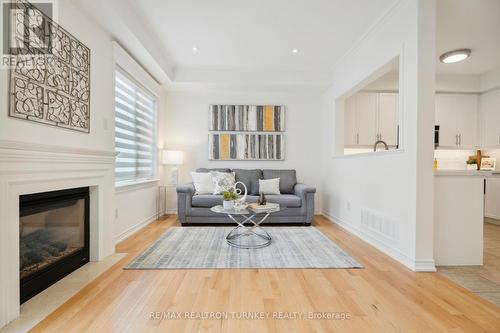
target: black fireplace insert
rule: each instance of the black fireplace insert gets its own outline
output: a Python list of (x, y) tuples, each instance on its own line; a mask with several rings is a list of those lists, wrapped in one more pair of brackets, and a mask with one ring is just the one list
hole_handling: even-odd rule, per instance
[(85, 264), (89, 262), (89, 187), (71, 189), (24, 195), (20, 196), (20, 296), (21, 304)]

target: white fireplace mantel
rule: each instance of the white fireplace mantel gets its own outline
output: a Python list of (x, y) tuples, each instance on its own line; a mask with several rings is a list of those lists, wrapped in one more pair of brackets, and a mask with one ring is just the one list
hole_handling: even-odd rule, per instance
[(19, 276), (19, 195), (80, 187), (90, 187), (90, 260), (94, 262), (114, 253), (113, 213), (114, 209), (114, 168), (115, 152), (100, 151), (8, 141), (0, 141), (0, 301), (0, 328), (20, 315)]

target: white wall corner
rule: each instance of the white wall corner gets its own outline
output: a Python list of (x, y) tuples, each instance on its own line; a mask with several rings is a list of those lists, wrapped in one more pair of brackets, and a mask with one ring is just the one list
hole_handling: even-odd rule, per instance
[(434, 151), (434, 144), (433, 140), (436, 74), (436, 0), (418, 0), (417, 41), (417, 53), (416, 100), (417, 104), (416, 115), (417, 122), (415, 143), (416, 147), (416, 179), (415, 187), (416, 191), (415, 222), (415, 258), (433, 258), (434, 252), (434, 173), (433, 169)]
[(487, 92), (496, 89), (500, 88), (500, 68), (497, 68), (497, 69), (484, 73), (480, 76), (480, 89), (482, 93)]
[(130, 227), (122, 232), (115, 236), (115, 244), (116, 244), (126, 239), (137, 232), (156, 220), (158, 214), (154, 214), (147, 218)]

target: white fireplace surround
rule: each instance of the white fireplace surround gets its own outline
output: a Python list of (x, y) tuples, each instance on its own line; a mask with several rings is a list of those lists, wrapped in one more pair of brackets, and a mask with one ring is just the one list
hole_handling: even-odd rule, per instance
[(0, 328), (20, 315), (19, 251), (19, 195), (89, 186), (90, 190), (90, 261), (98, 261), (113, 253), (115, 243), (113, 230), (114, 214), (114, 152), (100, 151), (8, 141), (0, 141), (0, 301)]

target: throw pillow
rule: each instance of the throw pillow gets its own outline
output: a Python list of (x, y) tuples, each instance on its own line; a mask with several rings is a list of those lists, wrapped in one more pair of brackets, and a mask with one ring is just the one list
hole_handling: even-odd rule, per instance
[(211, 175), (214, 188), (213, 193), (214, 194), (222, 194), (222, 192), (227, 191), (234, 189), (235, 181), (235, 176), (234, 172), (227, 173), (223, 172), (215, 171), (210, 171), (209, 175)]
[(273, 179), (259, 179), (259, 191), (265, 194), (274, 195), (274, 194), (279, 195), (280, 193), (279, 186), (280, 182), (280, 178), (275, 178)]
[[(251, 170), (247, 169), (233, 169), (233, 172), (235, 172), (235, 180), (238, 181), (243, 182), (247, 188), (248, 194), (251, 195), (259, 195), (259, 185), (258, 180), (262, 178), (262, 171), (259, 169), (255, 169)], [(243, 191), (243, 187), (239, 184), (236, 186)]]
[(291, 170), (279, 169), (275, 170), (269, 169), (263, 169), (263, 179), (269, 179), (280, 178), (280, 192), (286, 194), (294, 194), (294, 188), (297, 183), (296, 172), (295, 170)]
[(196, 172), (191, 172), (191, 175), (195, 189), (195, 194), (199, 195), (200, 194), (213, 194), (214, 191), (214, 187), (211, 174), (210, 173)]

